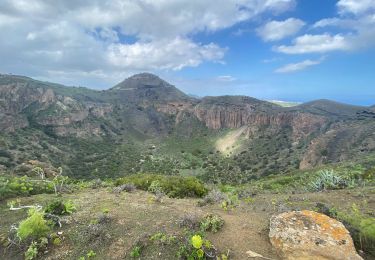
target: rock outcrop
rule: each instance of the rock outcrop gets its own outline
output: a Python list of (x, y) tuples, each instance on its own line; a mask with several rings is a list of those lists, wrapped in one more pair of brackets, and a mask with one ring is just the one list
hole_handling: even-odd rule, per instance
[(294, 260), (337, 260), (341, 259), (352, 260), (358, 260), (362, 259), (356, 252), (352, 239), (348, 231), (342, 223), (325, 215), (311, 211), (305, 210), (303, 211), (296, 211), (283, 213), (272, 217), (270, 221), (270, 230), (269, 235), (271, 243), (283, 259)]

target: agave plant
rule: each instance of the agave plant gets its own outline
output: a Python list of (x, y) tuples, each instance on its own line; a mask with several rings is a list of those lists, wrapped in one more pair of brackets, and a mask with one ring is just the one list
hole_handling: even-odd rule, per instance
[(311, 189), (315, 191), (320, 191), (329, 190), (340, 189), (344, 188), (348, 186), (348, 181), (342, 177), (332, 170), (322, 170), (321, 172), (320, 170), (318, 177), (312, 182), (310, 184)]

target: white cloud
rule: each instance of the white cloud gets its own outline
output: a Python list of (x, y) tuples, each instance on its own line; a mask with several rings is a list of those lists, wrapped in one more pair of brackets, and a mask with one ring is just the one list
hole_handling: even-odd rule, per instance
[(49, 76), (62, 75), (67, 78), (69, 74), (85, 82), (87, 77), (102, 77), (104, 73), (120, 75), (124, 72), (145, 69), (179, 69), (189, 66), (197, 66), (203, 62), (217, 62), (223, 59), (226, 48), (213, 43), (195, 43), (192, 36), (199, 32), (213, 32), (231, 27), (236, 24), (256, 17), (266, 12), (279, 13), (293, 8), (296, 0), (178, 0), (173, 1), (161, 0), (67, 0), (61, 1), (39, 0), (0, 0), (0, 31), (7, 37), (0, 41), (0, 70), (4, 72), (13, 72), (48, 79)]
[(308, 59), (301, 62), (288, 64), (275, 70), (276, 73), (290, 73), (303, 70), (309, 67), (320, 64), (325, 59), (324, 57), (318, 60), (312, 60)]
[[(375, 1), (370, 2), (364, 1), (339, 1), (337, 4), (338, 6), (346, 4), (346, 12), (356, 13), (355, 15), (345, 16), (341, 16), (319, 20), (311, 27), (314, 29), (318, 28), (321, 29), (328, 29), (332, 28), (345, 30), (346, 32), (339, 35), (345, 39), (347, 50), (360, 50), (368, 48), (375, 46), (375, 9), (373, 8), (375, 5)], [(339, 9), (342, 11), (344, 9)]]
[(236, 80), (236, 78), (230, 75), (221, 75), (223, 76), (218, 76), (217, 79), (218, 81), (223, 82), (231, 82)]
[(113, 44), (109, 46), (108, 59), (110, 63), (116, 66), (131, 69), (147, 70), (166, 69), (178, 70), (188, 66), (193, 67), (197, 66), (205, 61), (219, 61), (224, 57), (225, 49), (218, 46), (212, 43), (205, 45), (195, 43), (185, 38), (176, 38), (172, 40), (163, 40), (144, 43), (139, 42), (132, 44)]
[(289, 19), (282, 21), (271, 21), (262, 26), (257, 29), (257, 34), (265, 41), (275, 41), (283, 39), (289, 36), (295, 35), (305, 24), (302, 20), (294, 18), (289, 18)]
[[(334, 51), (350, 51), (361, 50), (375, 46), (375, 0), (339, 0), (336, 4), (338, 9), (338, 13), (336, 17), (326, 18), (315, 22), (311, 27), (311, 29), (325, 29), (327, 32), (322, 34), (308, 34), (298, 37), (293, 40), (291, 45), (274, 46), (274, 50), (282, 53), (291, 54), (318, 53), (324, 53)], [(341, 29), (343, 32), (334, 34), (327, 31), (332, 28)]]
[(373, 0), (339, 0), (337, 4), (338, 9), (341, 14), (350, 13), (356, 14), (356, 15), (364, 13), (370, 11), (374, 11), (375, 9), (375, 1)]
[(287, 54), (294, 54), (315, 53), (324, 53), (332, 51), (343, 50), (349, 50), (351, 46), (343, 35), (338, 34), (332, 36), (328, 34), (314, 35), (308, 34), (298, 37), (293, 40), (293, 45), (288, 45), (290, 46), (283, 45), (275, 47), (274, 48), (276, 51)]
[[(344, 23), (344, 20), (334, 17), (336, 18), (327, 18), (320, 20), (316, 22), (312, 25), (312, 28), (321, 28), (331, 26), (339, 26), (343, 25), (344, 27), (343, 21)], [(347, 21), (351, 21), (353, 20), (349, 20)]]

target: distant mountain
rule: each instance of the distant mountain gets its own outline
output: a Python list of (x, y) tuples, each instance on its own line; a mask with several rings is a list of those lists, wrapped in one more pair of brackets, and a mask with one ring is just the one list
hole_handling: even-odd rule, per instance
[(302, 104), (294, 108), (297, 110), (300, 110), (311, 113), (316, 114), (328, 116), (341, 117), (351, 117), (356, 116), (357, 112), (367, 109), (367, 107), (350, 105), (329, 100), (324, 99), (318, 100), (317, 100), (305, 103)]
[(276, 104), (282, 107), (292, 107), (297, 106), (301, 104), (300, 102), (292, 102), (288, 101), (274, 100), (270, 100), (269, 102)]
[[(330, 162), (336, 162), (375, 152), (375, 112), (368, 107), (354, 106), (327, 100), (318, 100), (291, 107), (282, 107), (276, 104), (244, 96), (228, 96), (193, 98), (153, 74), (141, 73), (126, 79), (109, 90), (97, 91), (80, 87), (69, 87), (15, 75), (0, 75), (0, 170), (10, 170), (21, 174), (28, 170), (31, 162), (58, 167), (62, 165), (68, 174), (87, 178), (111, 176), (140, 171), (162, 171), (166, 165), (175, 172), (196, 171), (204, 175), (218, 177), (229, 174), (232, 180), (257, 178), (269, 174), (280, 173), (299, 168), (304, 169)], [(223, 166), (214, 162), (222, 157), (228, 160)], [(211, 164), (207, 164), (211, 157), (215, 157)]]
[(140, 102), (140, 99), (158, 102), (162, 100), (164, 101), (181, 100), (181, 99), (188, 100), (192, 98), (181, 91), (172, 85), (165, 81), (161, 79), (157, 76), (149, 73), (140, 73), (132, 76), (126, 79), (109, 90), (113, 95), (114, 91), (123, 101), (130, 102)]
[(173, 86), (167, 82), (163, 80), (157, 76), (150, 73), (142, 73), (131, 76), (120, 83), (111, 88), (116, 90), (123, 89), (130, 89), (149, 88), (172, 88)]
[(191, 97), (196, 99), (200, 99), (201, 97), (197, 95), (189, 93), (187, 95)]

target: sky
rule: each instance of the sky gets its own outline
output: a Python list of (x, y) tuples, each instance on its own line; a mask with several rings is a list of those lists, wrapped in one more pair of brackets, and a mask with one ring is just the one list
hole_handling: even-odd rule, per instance
[(135, 73), (150, 72), (158, 75), (186, 93), (199, 96), (236, 95), (246, 95), (266, 100), (278, 100), (302, 102), (324, 98), (352, 104), (375, 105), (375, 0), (172, 0), (0, 0), (0, 73), (23, 75), (42, 80), (97, 89), (107, 89)]

